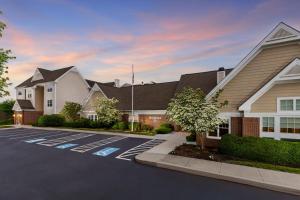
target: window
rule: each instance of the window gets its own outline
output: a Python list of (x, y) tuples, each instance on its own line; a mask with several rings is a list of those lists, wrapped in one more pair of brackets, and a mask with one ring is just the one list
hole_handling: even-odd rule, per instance
[(280, 132), (283, 133), (300, 133), (300, 118), (290, 117), (281, 117), (280, 120)]
[(50, 107), (54, 106), (53, 105), (53, 104), (52, 100), (48, 100), (47, 102), (47, 106)]
[(219, 125), (218, 129), (213, 132), (208, 133), (208, 137), (211, 137), (220, 138), (226, 134), (230, 133), (229, 132), (229, 122), (225, 122), (225, 123)]
[(32, 96), (32, 94), (28, 94), (28, 98), (31, 98)]
[(263, 127), (263, 132), (274, 132), (274, 117), (264, 117), (262, 118), (263, 122), (262, 129)]
[(88, 117), (89, 120), (93, 121), (97, 121), (98, 120), (98, 116), (95, 114), (89, 114)]
[(18, 94), (19, 96), (22, 95), (22, 92), (19, 91)]
[(289, 99), (291, 100), (280, 100), (280, 110), (283, 111), (293, 111), (293, 99)]
[(50, 86), (47, 90), (48, 92), (52, 92), (53, 90)]
[(299, 111), (300, 111), (300, 99), (296, 99), (296, 110)]

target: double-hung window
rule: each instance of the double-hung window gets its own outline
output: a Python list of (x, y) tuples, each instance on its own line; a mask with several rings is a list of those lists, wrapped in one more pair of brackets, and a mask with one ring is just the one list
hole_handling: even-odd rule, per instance
[(49, 87), (47, 90), (47, 92), (52, 92), (53, 91), (52, 87)]
[(95, 114), (89, 114), (88, 117), (89, 120), (93, 121), (97, 121), (98, 120), (98, 116)]
[(278, 104), (279, 111), (287, 112), (288, 111), (300, 111), (300, 97), (296, 98), (281, 98), (279, 101), (279, 106)]
[(47, 100), (47, 107), (52, 107), (53, 105), (53, 101), (51, 100)]
[(263, 132), (274, 132), (274, 117), (263, 117), (262, 119), (263, 123), (262, 124), (262, 128)]

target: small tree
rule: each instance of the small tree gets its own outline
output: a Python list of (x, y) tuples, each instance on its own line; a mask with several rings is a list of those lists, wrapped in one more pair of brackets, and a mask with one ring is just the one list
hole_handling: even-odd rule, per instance
[[(8, 96), (9, 94), (8, 90), (7, 92), (7, 87), (10, 85), (8, 75), (7, 77), (8, 72), (8, 68), (6, 65), (10, 59), (15, 59), (15, 57), (13, 56), (11, 56), (11, 50), (5, 50), (2, 48), (0, 48), (0, 97)], [(6, 26), (3, 22), (0, 21), (0, 39), (2, 36), (2, 34)], [(1, 14), (2, 14), (1, 10), (0, 13)]]
[(182, 127), (183, 130), (188, 131), (192, 133), (196, 133), (201, 139), (201, 148), (204, 149), (205, 147), (205, 143), (206, 133), (214, 131), (224, 121), (218, 117), (219, 109), (224, 106), (227, 102), (222, 103), (218, 103), (219, 92), (210, 100), (205, 99), (205, 95), (201, 89), (184, 88), (183, 91), (175, 95), (175, 97), (171, 100), (167, 109), (167, 117), (176, 124)]
[(81, 111), (82, 107), (80, 104), (72, 102), (66, 102), (63, 109), (62, 109), (61, 113), (65, 118), (68, 121), (74, 121), (78, 119), (79, 118), (79, 114), (77, 114)]
[(98, 119), (98, 122), (106, 126), (112, 125), (113, 123), (117, 122), (120, 118), (120, 113), (118, 109), (116, 107), (119, 101), (117, 99), (113, 98), (109, 99), (110, 98), (100, 97), (98, 98), (97, 99), (95, 104), (96, 108), (96, 111)]
[(6, 100), (0, 103), (0, 111), (4, 112), (5, 113), (9, 116), (12, 117), (13, 111), (12, 109), (15, 103), (15, 101), (13, 100)]

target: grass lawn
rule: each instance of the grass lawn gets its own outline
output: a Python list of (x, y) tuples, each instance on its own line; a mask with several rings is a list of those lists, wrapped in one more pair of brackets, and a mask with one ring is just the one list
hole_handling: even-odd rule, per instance
[(224, 161), (227, 163), (241, 165), (252, 167), (267, 169), (279, 171), (293, 173), (300, 174), (300, 168), (296, 168), (284, 166), (275, 165), (271, 164), (258, 162), (252, 161), (233, 160), (226, 160), (228, 161)]

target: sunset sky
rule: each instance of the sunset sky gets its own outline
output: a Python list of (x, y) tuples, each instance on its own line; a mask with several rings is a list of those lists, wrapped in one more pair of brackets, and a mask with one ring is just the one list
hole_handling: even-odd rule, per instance
[(136, 82), (156, 81), (157, 82), (179, 80), (180, 74), (214, 70), (220, 67), (233, 67), (275, 26), (282, 21), (300, 30), (300, 0), (237, 1), (163, 0), (136, 1), (122, 0), (118, 1), (66, 0), (0, 0), (0, 9), (3, 13), (0, 19), (8, 25), (0, 42), (0, 48), (11, 49), (17, 59), (9, 63), (9, 75), (13, 85), (10, 89), (12, 97), (16, 97), (12, 88), (32, 75), (36, 67), (52, 69), (74, 65), (81, 71), (84, 77), (102, 82), (111, 81), (118, 77), (123, 83), (130, 81), (131, 64), (135, 64)]

